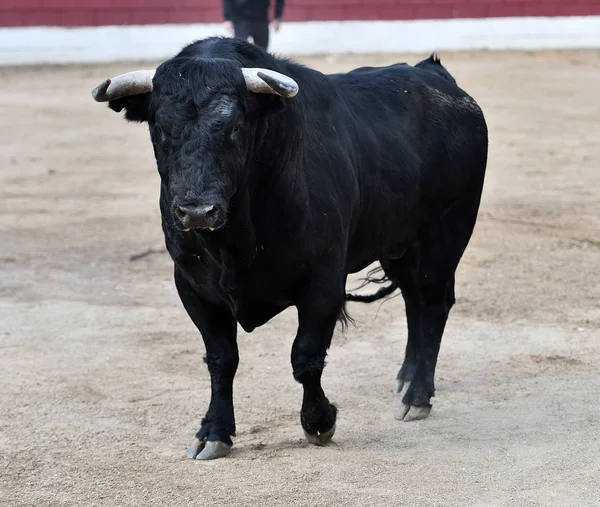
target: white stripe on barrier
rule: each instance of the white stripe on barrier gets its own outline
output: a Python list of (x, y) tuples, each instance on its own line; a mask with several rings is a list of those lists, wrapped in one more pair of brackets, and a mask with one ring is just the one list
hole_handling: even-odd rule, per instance
[[(577, 16), (573, 17), (527, 17), (435, 20), (291, 22), (283, 24), (280, 32), (272, 33), (270, 50), (280, 54), (402, 53), (425, 52), (437, 50), (524, 50), (600, 48), (600, 16)], [(0, 65), (38, 64), (43, 63), (86, 63), (120, 61), (165, 59), (173, 55), (183, 46), (191, 41), (213, 35), (225, 35), (221, 24), (172, 24), (171, 25), (113, 26), (75, 28), (46, 27), (0, 28)]]

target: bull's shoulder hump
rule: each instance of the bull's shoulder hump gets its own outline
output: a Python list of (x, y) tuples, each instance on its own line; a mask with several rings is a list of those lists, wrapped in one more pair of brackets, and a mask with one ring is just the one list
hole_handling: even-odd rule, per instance
[(342, 73), (328, 74), (327, 76), (330, 80), (337, 81), (344, 81), (360, 79), (364, 79), (366, 81), (389, 75), (397, 75), (398, 71), (402, 72), (414, 68), (405, 63), (397, 63), (386, 66), (365, 66), (356, 68)]

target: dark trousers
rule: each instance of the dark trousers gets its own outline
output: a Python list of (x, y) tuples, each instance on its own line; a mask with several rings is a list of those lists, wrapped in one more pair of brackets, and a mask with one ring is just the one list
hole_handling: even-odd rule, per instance
[(245, 40), (252, 36), (254, 44), (261, 47), (266, 50), (269, 42), (269, 21), (243, 20), (238, 20), (234, 22), (234, 37)]

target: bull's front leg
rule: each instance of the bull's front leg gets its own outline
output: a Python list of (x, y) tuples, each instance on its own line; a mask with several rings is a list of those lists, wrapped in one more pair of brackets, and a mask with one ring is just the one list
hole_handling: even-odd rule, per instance
[(187, 454), (192, 459), (211, 459), (223, 457), (230, 453), (232, 445), (231, 436), (235, 436), (235, 423), (233, 403), (233, 380), (238, 366), (239, 358), (236, 338), (237, 330), (235, 318), (227, 307), (213, 304), (200, 297), (177, 267), (175, 273), (175, 282), (181, 300), (188, 314), (202, 335), (206, 350), (206, 361), (211, 379), (211, 398), (208, 410), (196, 435), (196, 439), (189, 448)]
[(294, 378), (303, 386), (303, 400), (301, 410), (301, 423), (308, 442), (318, 445), (323, 445), (331, 439), (335, 431), (337, 408), (330, 403), (321, 386), (321, 378), (325, 363), (326, 354), (330, 345), (335, 326), (341, 314), (344, 302), (343, 283), (332, 283), (321, 280), (321, 283), (312, 284), (303, 296), (302, 301), (297, 304), (299, 324), (297, 334), (292, 347), (291, 360)]

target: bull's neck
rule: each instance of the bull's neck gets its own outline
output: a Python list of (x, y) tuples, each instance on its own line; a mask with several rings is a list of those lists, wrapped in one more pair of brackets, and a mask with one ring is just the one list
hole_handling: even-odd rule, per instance
[(231, 269), (245, 269), (250, 267), (255, 258), (270, 241), (284, 242), (291, 230), (301, 227), (305, 214), (298, 212), (306, 201), (306, 187), (301, 169), (301, 136), (293, 125), (300, 124), (292, 117), (293, 111), (285, 111), (269, 119), (260, 127), (265, 129), (261, 140), (257, 137), (254, 147), (246, 162), (245, 178), (237, 189), (230, 204), (229, 218), (225, 227), (217, 232), (201, 232), (201, 242), (214, 253), (218, 253), (219, 257)]
[(263, 198), (261, 192), (266, 187), (277, 188), (277, 196), (288, 200), (297, 198), (298, 180), (302, 178), (301, 167), (301, 152), (304, 127), (304, 119), (296, 107), (288, 106), (279, 114), (263, 119), (263, 124), (259, 128), (264, 130), (264, 134), (256, 140), (254, 160), (249, 163), (250, 174), (256, 174), (258, 178), (253, 177), (254, 194), (258, 194), (258, 198)]

